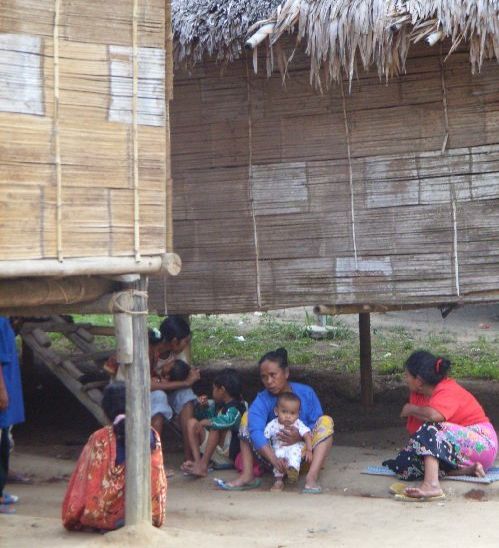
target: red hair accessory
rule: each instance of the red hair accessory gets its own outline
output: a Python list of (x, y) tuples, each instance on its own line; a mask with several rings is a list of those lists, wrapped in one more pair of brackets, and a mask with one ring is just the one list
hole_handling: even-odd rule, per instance
[(440, 367), (442, 364), (442, 359), (440, 358), (438, 359), (437, 360), (435, 366), (436, 373), (439, 374), (440, 372)]

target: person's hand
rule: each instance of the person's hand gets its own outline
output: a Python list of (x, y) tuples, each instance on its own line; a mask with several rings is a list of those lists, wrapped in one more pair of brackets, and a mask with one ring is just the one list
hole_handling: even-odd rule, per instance
[(203, 419), (199, 421), (199, 424), (204, 427), (208, 427), (211, 426), (211, 420), (209, 419)]
[(196, 368), (192, 367), (189, 372), (188, 377), (187, 375), (186, 381), (189, 386), (191, 386), (196, 382), (200, 380), (200, 372), (198, 368)]
[(209, 400), (207, 395), (205, 394), (201, 394), (203, 395), (198, 396), (197, 401), (198, 399), (198, 404), (203, 407), (207, 407), (209, 404)]
[(305, 462), (310, 463), (308, 464), (312, 463), (313, 457), (313, 451), (307, 449), (305, 452), (304, 458)]
[(0, 390), (0, 411), (2, 411), (6, 410), (9, 405), (9, 399), (8, 394), (5, 388), (1, 389)]
[(303, 441), (298, 429), (294, 426), (289, 426), (291, 427), (286, 427), (280, 431), (277, 435), (278, 439), (281, 441), (283, 445), (288, 446)]
[(286, 459), (284, 458), (278, 458), (276, 457), (274, 461), (272, 463), (273, 465), (280, 473), (285, 474), (287, 469), (288, 463)]
[(401, 411), (400, 416), (401, 418), (405, 418), (409, 417), (412, 413), (412, 404), (408, 403), (406, 403), (403, 407)]

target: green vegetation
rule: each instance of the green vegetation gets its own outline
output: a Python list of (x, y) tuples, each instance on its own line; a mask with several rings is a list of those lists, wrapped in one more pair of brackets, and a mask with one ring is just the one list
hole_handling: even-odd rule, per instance
[[(324, 340), (311, 339), (306, 328), (316, 320), (307, 315), (302, 322), (286, 321), (265, 313), (260, 315), (248, 314), (235, 317), (217, 316), (193, 316), (192, 321), (193, 336), (192, 349), (194, 363), (200, 365), (213, 360), (226, 360), (237, 359), (255, 362), (267, 351), (282, 346), (287, 348), (292, 364), (307, 365), (316, 368), (331, 367), (339, 371), (356, 373), (359, 367), (358, 346), (358, 334), (341, 319), (328, 316), (326, 324), (330, 330)], [(415, 349), (424, 348), (449, 357), (453, 364), (453, 374), (460, 378), (499, 379), (499, 339), (492, 340), (483, 337), (467, 342), (458, 341), (455, 336), (446, 332), (426, 334), (416, 330), (412, 331), (402, 327), (373, 329), (372, 340), (373, 366), (378, 374), (402, 376), (404, 359)], [(112, 317), (108, 315), (74, 316), (75, 322), (90, 323), (97, 325), (112, 325)], [(149, 316), (150, 326), (158, 327), (163, 318), (156, 316)], [(111, 344), (109, 338), (99, 337), (99, 345), (107, 347)]]

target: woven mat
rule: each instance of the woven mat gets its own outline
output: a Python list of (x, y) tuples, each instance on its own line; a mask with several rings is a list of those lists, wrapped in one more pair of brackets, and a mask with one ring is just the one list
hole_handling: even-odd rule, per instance
[[(499, 467), (491, 467), (484, 478), (473, 476), (447, 476), (443, 479), (448, 480), (459, 481), (484, 484), (490, 484), (496, 481), (499, 481)], [(397, 475), (385, 466), (369, 466), (360, 473), (364, 474), (388, 476), (394, 477)]]

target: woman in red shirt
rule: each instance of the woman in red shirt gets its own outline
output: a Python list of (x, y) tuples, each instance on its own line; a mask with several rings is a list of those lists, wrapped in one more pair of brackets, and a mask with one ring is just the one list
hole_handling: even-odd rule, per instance
[(402, 408), (401, 417), (408, 419), (407, 426), (411, 436), (408, 445), (394, 459), (383, 462), (403, 480), (424, 480), (418, 488), (405, 488), (403, 495), (421, 499), (442, 496), (443, 492), (439, 483), (439, 475), (450, 475), (463, 474), (484, 476), (486, 470), (492, 466), (497, 455), (498, 443), (496, 432), (481, 406), (471, 393), (466, 390), (454, 380), (447, 377), (451, 364), (447, 359), (435, 356), (428, 351), (417, 351), (412, 354), (405, 363), (406, 381), (411, 392), (410, 401)]

